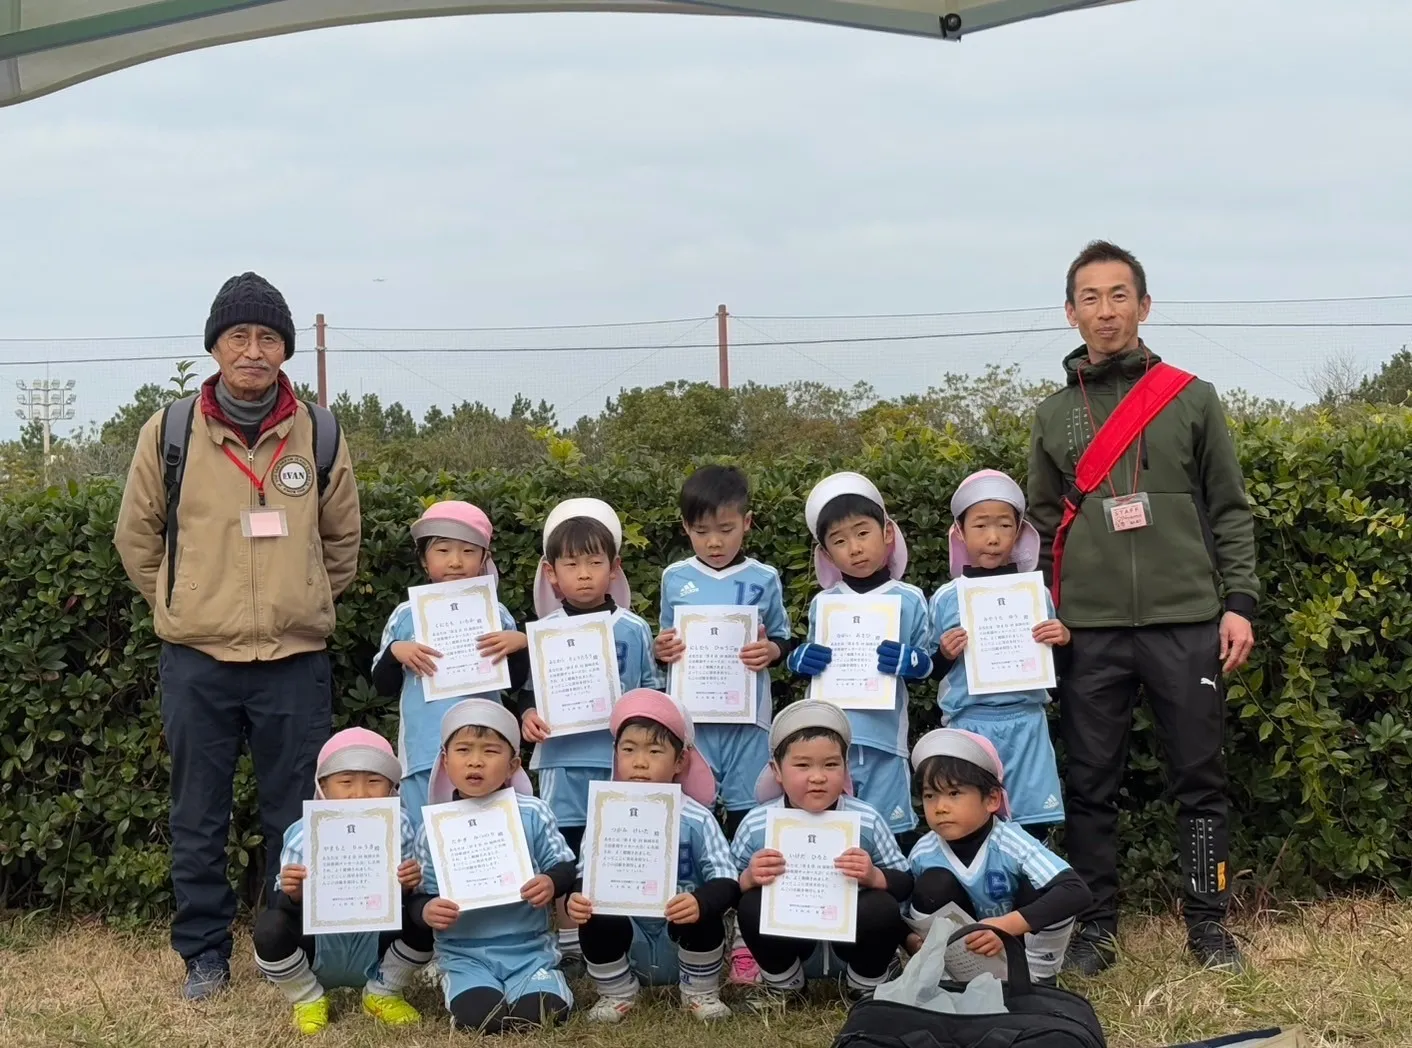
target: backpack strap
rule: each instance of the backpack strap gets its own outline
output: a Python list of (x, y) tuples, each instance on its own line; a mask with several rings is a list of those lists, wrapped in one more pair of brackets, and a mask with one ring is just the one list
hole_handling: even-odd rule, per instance
[(321, 497), (326, 491), (339, 448), (341, 439), (341, 430), (337, 419), (329, 409), (314, 402), (306, 401), (305, 405), (309, 411), (313, 425), (313, 448), (316, 466), (318, 492)]
[(191, 394), (174, 401), (164, 408), (159, 433), (159, 454), (163, 465), (166, 506), (164, 531), (167, 545), (168, 583), (166, 598), (169, 607), (175, 578), (173, 570), (178, 544), (178, 519), (177, 510), (185, 464), (185, 456), (192, 430), (197, 394)]
[(1084, 500), (1107, 479), (1118, 462), (1153, 420), (1195, 379), (1195, 375), (1159, 361), (1151, 367), (1121, 401), (1097, 432), (1077, 463), (1074, 483), (1062, 498), (1062, 516), (1052, 544), (1053, 562), (1051, 590), (1055, 607), (1059, 608), (1062, 559), (1067, 533), (1078, 515)]

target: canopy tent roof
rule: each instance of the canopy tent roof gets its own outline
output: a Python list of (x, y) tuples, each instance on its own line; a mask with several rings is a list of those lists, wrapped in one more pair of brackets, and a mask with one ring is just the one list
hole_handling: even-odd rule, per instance
[(0, 107), (20, 102), (123, 68), (168, 55), (226, 43), (338, 25), (422, 17), (487, 13), (601, 11), (694, 14), (729, 14), (777, 18), (948, 39), (1010, 23), (1125, 0), (710, 0), (448, 0), (0, 0)]

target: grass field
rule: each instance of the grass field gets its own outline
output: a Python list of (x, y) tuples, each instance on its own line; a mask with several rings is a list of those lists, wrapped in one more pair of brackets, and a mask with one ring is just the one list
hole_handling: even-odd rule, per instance
[[(1122, 963), (1097, 980), (1067, 985), (1090, 996), (1105, 1025), (1112, 1048), (1149, 1048), (1270, 1025), (1301, 1025), (1320, 1048), (1403, 1048), (1412, 1044), (1412, 904), (1360, 899), (1267, 914), (1236, 926), (1252, 962), (1250, 972), (1238, 977), (1198, 971), (1187, 962), (1180, 923), (1170, 918), (1133, 917), (1125, 924)], [(411, 996), (427, 1017), (419, 1027), (394, 1033), (378, 1028), (360, 1014), (352, 992), (335, 995), (335, 1023), (312, 1042), (287, 1027), (289, 1013), (279, 993), (257, 977), (246, 936), (238, 940), (233, 991), (203, 1006), (185, 1005), (177, 995), (181, 966), (159, 930), (128, 934), (93, 925), (52, 926), (40, 918), (0, 918), (0, 1045), (9, 1048), (280, 1048), (315, 1042), (351, 1048), (464, 1044), (475, 1038), (452, 1033), (434, 990), (420, 985)], [(843, 1005), (822, 990), (811, 1006), (768, 1021), (746, 1014), (706, 1029), (673, 1011), (674, 999), (664, 996), (615, 1029), (591, 1027), (581, 1019), (525, 1042), (575, 1048), (743, 1048), (827, 1048), (844, 1017)], [(581, 1003), (592, 999), (591, 989), (577, 987)]]

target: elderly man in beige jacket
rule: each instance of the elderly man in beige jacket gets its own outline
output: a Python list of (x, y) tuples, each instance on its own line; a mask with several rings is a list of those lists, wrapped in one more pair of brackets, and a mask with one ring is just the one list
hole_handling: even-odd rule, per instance
[(294, 350), (296, 330), (281, 292), (254, 273), (227, 280), (212, 305), (204, 338), (220, 369), (194, 397), (157, 414), (143, 427), (123, 498), (115, 540), (128, 575), (152, 608), (155, 631), (161, 641), (162, 720), (171, 756), (173, 882), (176, 905), (171, 942), (188, 966), (184, 996), (202, 1000), (227, 986), (236, 900), (227, 880), (226, 845), (232, 808), (233, 778), (243, 741), (249, 742), (258, 784), (261, 818), (267, 849), (278, 849), (286, 827), (301, 816), (302, 801), (312, 796), (316, 753), (331, 733), (332, 689), (326, 642), (335, 625), (334, 602), (357, 574), (361, 514), (350, 457), (329, 414), (300, 401), (282, 368)]

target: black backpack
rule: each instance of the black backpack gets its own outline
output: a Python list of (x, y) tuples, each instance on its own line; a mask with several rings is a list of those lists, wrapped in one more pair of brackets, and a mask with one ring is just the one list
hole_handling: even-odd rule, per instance
[[(164, 467), (164, 481), (166, 500), (166, 535), (169, 579), (166, 598), (169, 606), (175, 578), (172, 568), (177, 550), (178, 517), (177, 511), (185, 465), (185, 455), (191, 434), (198, 394), (188, 395), (172, 402), (163, 411), (158, 437), (160, 457)], [(316, 466), (318, 494), (321, 498), (327, 488), (340, 443), (341, 433), (337, 420), (330, 410), (315, 403), (305, 401), (313, 423), (313, 449)]]
[[(865, 999), (854, 1006), (833, 1048), (1106, 1048), (1106, 1041), (1098, 1019), (1087, 999), (1068, 991), (1032, 983), (1023, 944), (1017, 939), (989, 925), (971, 925), (950, 936), (951, 943), (976, 931), (993, 931), (1005, 945), (1009, 975), (1003, 991), (1008, 1012), (982, 1015), (960, 1015), (935, 1012), (894, 1002)], [(959, 994), (965, 989), (964, 984), (944, 982), (942, 988)]]

